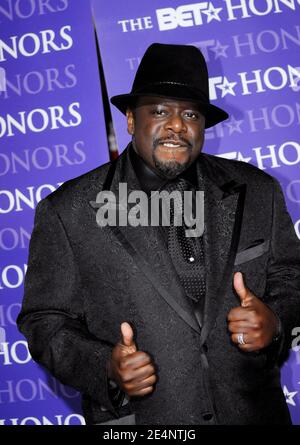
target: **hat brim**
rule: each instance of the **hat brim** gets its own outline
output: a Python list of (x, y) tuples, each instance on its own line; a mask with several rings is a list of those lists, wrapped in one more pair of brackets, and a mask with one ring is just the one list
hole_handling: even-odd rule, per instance
[(134, 99), (145, 96), (165, 97), (177, 100), (184, 100), (194, 102), (198, 104), (202, 113), (205, 117), (205, 128), (209, 128), (225, 120), (229, 117), (228, 113), (216, 106), (206, 102), (203, 98), (197, 97), (197, 94), (186, 87), (182, 88), (172, 85), (165, 85), (161, 88), (157, 87), (150, 92), (145, 91), (137, 93), (133, 93), (118, 95), (111, 97), (110, 102), (115, 106), (125, 115), (127, 108), (134, 103)]

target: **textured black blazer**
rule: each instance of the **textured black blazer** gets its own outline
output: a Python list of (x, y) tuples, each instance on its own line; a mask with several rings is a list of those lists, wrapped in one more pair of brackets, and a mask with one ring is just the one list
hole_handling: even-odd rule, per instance
[[(27, 339), (33, 359), (45, 366), (58, 380), (81, 391), (84, 413), (87, 423), (99, 423), (117, 419), (132, 413), (137, 424), (284, 424), (291, 421), (280, 383), (280, 365), (291, 345), (291, 331), (300, 321), (300, 247), (279, 184), (275, 179), (249, 164), (201, 154), (196, 163), (205, 173), (205, 222), (204, 243), (207, 277), (204, 321), (201, 327), (183, 290), (157, 227), (98, 227), (96, 220), (96, 211), (93, 204), (106, 179), (110, 164), (106, 164), (66, 183), (38, 204), (31, 241), (23, 304), (17, 325)], [(152, 393), (142, 398), (133, 398), (121, 408), (114, 408), (108, 395), (107, 378), (107, 363), (113, 347), (120, 339), (120, 326), (123, 321), (129, 322), (134, 330), (137, 347), (151, 355), (156, 365), (158, 380)], [(226, 320), (228, 312), (240, 304), (232, 285), (234, 271), (241, 271), (249, 288), (279, 315), (284, 333), (283, 340), (258, 353), (245, 353), (231, 342)], [(139, 187), (126, 149), (116, 161), (115, 170), (109, 181), (109, 188), (117, 194), (119, 182), (127, 182), (129, 192)]]

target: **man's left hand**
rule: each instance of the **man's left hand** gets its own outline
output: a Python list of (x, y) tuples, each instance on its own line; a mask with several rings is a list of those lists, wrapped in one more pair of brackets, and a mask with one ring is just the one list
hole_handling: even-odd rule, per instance
[[(241, 302), (241, 306), (231, 309), (227, 317), (229, 330), (231, 333), (231, 339), (236, 344), (244, 351), (249, 352), (258, 351), (268, 346), (272, 341), (277, 332), (278, 326), (278, 319), (271, 309), (266, 305), (245, 286), (242, 273), (235, 272), (233, 282), (234, 288)], [(243, 339), (246, 344), (239, 344), (238, 339), (238, 334), (243, 334)]]

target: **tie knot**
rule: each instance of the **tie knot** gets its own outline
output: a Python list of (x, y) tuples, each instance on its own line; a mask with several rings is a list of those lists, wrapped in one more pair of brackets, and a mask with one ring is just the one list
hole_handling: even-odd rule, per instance
[[(162, 187), (161, 191), (166, 192), (169, 196), (165, 197), (166, 201), (163, 201), (165, 206), (167, 206), (163, 209), (166, 213), (169, 208), (171, 219), (171, 224), (183, 224), (185, 211), (192, 212), (192, 197), (187, 197), (184, 192), (188, 192), (193, 193), (194, 189), (192, 185), (186, 180), (182, 178), (176, 178), (176, 179), (169, 181), (166, 185)], [(191, 215), (186, 215), (185, 218), (190, 218)], [(185, 205), (185, 200), (187, 201)]]

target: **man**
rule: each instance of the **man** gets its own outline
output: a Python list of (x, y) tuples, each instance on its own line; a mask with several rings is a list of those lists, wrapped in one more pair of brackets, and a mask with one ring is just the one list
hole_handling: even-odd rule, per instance
[[(291, 330), (299, 324), (300, 248), (277, 180), (247, 163), (226, 160), (202, 153), (205, 129), (227, 118), (227, 113), (209, 103), (207, 66), (200, 51), (193, 46), (154, 44), (147, 49), (136, 74), (131, 93), (113, 97), (111, 101), (127, 116), (127, 126), (133, 140), (118, 159), (66, 183), (38, 204), (31, 243), (23, 306), (17, 324), (27, 339), (32, 356), (62, 382), (81, 391), (85, 418), (88, 424), (204, 424), (290, 424), (290, 416), (280, 384), (280, 366), (291, 345)], [(126, 184), (129, 193), (143, 190), (151, 200), (156, 192), (178, 193), (191, 192), (195, 204), (198, 191), (204, 191), (204, 231), (197, 236), (185, 237), (184, 226), (175, 225), (176, 196), (173, 203), (169, 226), (112, 224), (99, 227), (101, 207), (99, 193), (106, 191), (117, 197), (122, 185)], [(113, 202), (119, 216), (124, 201)]]

